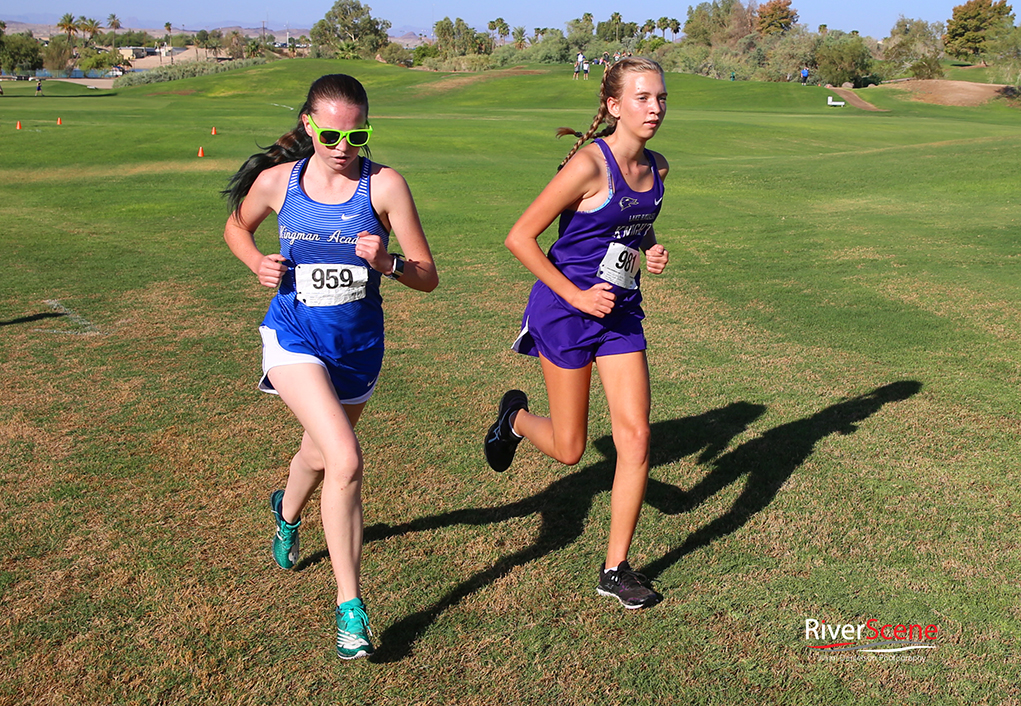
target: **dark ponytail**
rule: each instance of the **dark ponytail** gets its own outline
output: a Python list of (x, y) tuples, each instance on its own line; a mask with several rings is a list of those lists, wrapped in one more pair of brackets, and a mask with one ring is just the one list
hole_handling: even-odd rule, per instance
[[(312, 138), (305, 130), (303, 116), (312, 113), (322, 102), (337, 101), (363, 107), (368, 115), (368, 98), (363, 86), (353, 77), (343, 74), (333, 74), (320, 77), (311, 85), (305, 102), (300, 110), (296, 127), (283, 135), (273, 144), (250, 156), (230, 179), (227, 188), (221, 192), (226, 198), (232, 212), (236, 213), (257, 178), (264, 170), (280, 164), (297, 161), (312, 156), (314, 149)], [(368, 148), (363, 146), (363, 151), (368, 155)]]
[(311, 137), (307, 135), (301, 117), (305, 113), (299, 113), (299, 119), (296, 127), (282, 136), (272, 145), (250, 156), (230, 179), (227, 189), (221, 192), (226, 197), (232, 212), (236, 212), (261, 172), (279, 164), (296, 161), (310, 156), (315, 152)]

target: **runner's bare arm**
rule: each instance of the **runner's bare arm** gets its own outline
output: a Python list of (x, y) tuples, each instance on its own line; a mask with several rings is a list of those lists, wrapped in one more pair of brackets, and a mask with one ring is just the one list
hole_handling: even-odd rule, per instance
[(277, 287), (287, 269), (282, 263), (285, 259), (278, 253), (264, 255), (257, 247), (254, 235), (259, 226), (271, 212), (278, 211), (283, 201), (290, 164), (285, 164), (266, 170), (259, 175), (239, 209), (228, 217), (224, 232), (224, 238), (231, 252), (256, 274), (261, 284), (268, 287)]
[[(383, 221), (384, 226), (391, 230), (401, 247), (406, 263), (400, 283), (417, 290), (426, 292), (434, 290), (438, 284), (438, 274), (419, 216), (412, 194), (404, 178), (396, 171), (387, 167), (381, 167), (378, 173), (372, 175), (372, 205)], [(373, 267), (386, 274), (391, 274), (392, 256), (381, 250), (381, 242), (374, 252)]]
[(595, 158), (591, 150), (584, 149), (578, 152), (550, 182), (513, 226), (504, 243), (526, 268), (564, 300), (582, 312), (601, 317), (612, 311), (615, 296), (610, 291), (610, 283), (600, 283), (587, 290), (579, 289), (551, 263), (538, 244), (537, 239), (563, 211), (577, 208), (582, 201), (605, 189), (605, 169)]
[[(662, 274), (669, 260), (668, 251), (657, 241), (654, 228), (650, 228), (649, 232), (643, 240), (640, 248), (645, 252), (647, 270), (653, 274)], [(666, 179), (669, 169), (667, 161), (660, 153), (652, 152), (662, 182)]]

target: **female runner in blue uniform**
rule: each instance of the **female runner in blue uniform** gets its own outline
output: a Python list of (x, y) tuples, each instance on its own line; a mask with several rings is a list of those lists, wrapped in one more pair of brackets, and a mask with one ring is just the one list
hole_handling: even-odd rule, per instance
[[(508, 248), (538, 279), (531, 292), (514, 350), (539, 357), (549, 397), (549, 418), (530, 413), (525, 393), (511, 389), (501, 400), (498, 417), (486, 435), (485, 450), (488, 463), (499, 472), (509, 467), (520, 439), (527, 438), (541, 451), (570, 466), (579, 462), (586, 446), (591, 372), (595, 362), (607, 397), (617, 458), (611, 497), (611, 522), (607, 552), (597, 587), (598, 594), (617, 598), (626, 608), (643, 608), (661, 600), (647, 578), (633, 571), (626, 561), (645, 494), (649, 469), (650, 389), (640, 292), (640, 251), (644, 251), (647, 269), (655, 275), (664, 271), (669, 253), (656, 240), (652, 224), (659, 212), (668, 166), (663, 156), (645, 149), (646, 142), (656, 134), (666, 114), (666, 92), (662, 70), (654, 61), (627, 57), (603, 72), (599, 112), (585, 135), (563, 128), (560, 133), (580, 136), (558, 173), (514, 225), (505, 241)], [(559, 238), (545, 255), (536, 239), (559, 216)], [(579, 150), (585, 140), (601, 138)], [(605, 121), (607, 128), (596, 134)]]
[[(288, 570), (297, 562), (300, 515), (313, 492), (322, 483), (321, 508), (323, 528), (337, 585), (336, 612), (338, 656), (349, 659), (370, 655), (373, 649), (366, 611), (360, 595), (360, 567), (363, 525), (361, 494), (364, 461), (354, 428), (374, 388), (383, 357), (383, 315), (379, 288), (383, 275), (419, 291), (430, 291), (438, 285), (437, 273), (410, 190), (398, 172), (358, 155), (373, 133), (368, 120), (368, 100), (362, 84), (348, 75), (336, 74), (323, 76), (312, 84), (295, 129), (249, 159), (234, 176), (226, 193), (233, 210), (223, 234), (231, 251), (255, 273), (263, 286), (279, 289), (261, 326), (264, 376), (259, 389), (279, 395), (304, 427), (300, 448), (291, 461), (286, 488), (272, 493), (270, 501), (275, 527), (272, 552), (278, 565)], [(272, 211), (278, 215), (280, 253), (263, 254), (255, 244), (254, 232)], [(394, 231), (405, 257), (388, 252), (389, 232)]]

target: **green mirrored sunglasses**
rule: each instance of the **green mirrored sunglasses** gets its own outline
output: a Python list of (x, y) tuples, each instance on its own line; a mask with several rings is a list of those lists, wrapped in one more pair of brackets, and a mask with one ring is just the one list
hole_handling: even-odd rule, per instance
[(309, 113), (308, 116), (309, 123), (316, 134), (318, 141), (323, 145), (329, 147), (334, 147), (342, 141), (346, 139), (347, 143), (353, 147), (361, 147), (367, 144), (374, 129), (367, 122), (365, 127), (344, 131), (333, 129), (323, 129), (318, 127)]

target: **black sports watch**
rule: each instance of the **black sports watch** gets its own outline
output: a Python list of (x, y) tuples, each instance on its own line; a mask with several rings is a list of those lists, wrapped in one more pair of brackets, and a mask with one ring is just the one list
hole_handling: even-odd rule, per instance
[(405, 259), (398, 254), (394, 252), (393, 257), (392, 273), (385, 275), (387, 277), (394, 280), (398, 280), (404, 275)]

